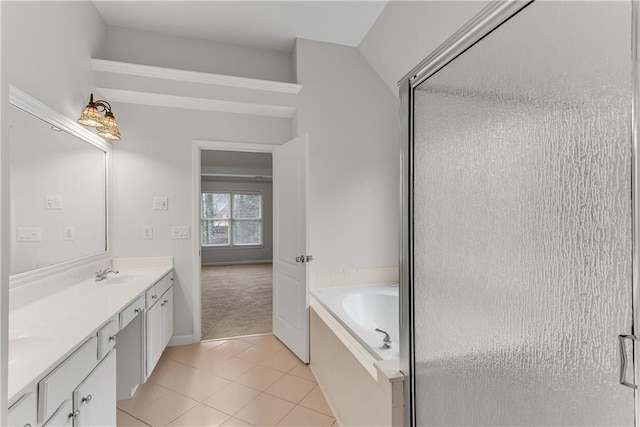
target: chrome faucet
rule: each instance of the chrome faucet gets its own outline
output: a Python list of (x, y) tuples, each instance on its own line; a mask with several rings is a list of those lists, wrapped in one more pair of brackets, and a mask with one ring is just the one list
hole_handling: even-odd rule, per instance
[(376, 328), (375, 331), (380, 332), (384, 334), (383, 342), (383, 346), (381, 346), (385, 349), (387, 349), (391, 348), (391, 344), (392, 342), (390, 337), (388, 333), (385, 331), (378, 328)]
[(100, 281), (105, 280), (108, 276), (109, 272), (110, 273), (118, 274), (120, 272), (111, 268), (107, 268), (103, 270), (99, 269), (96, 273), (95, 271), (95, 281)]

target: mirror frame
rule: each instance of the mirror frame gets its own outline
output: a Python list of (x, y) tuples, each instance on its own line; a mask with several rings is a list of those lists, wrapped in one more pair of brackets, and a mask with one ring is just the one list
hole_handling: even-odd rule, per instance
[(9, 280), (10, 289), (20, 287), (39, 280), (66, 273), (72, 270), (94, 263), (110, 259), (111, 253), (110, 231), (111, 227), (111, 145), (105, 140), (81, 126), (73, 120), (61, 114), (12, 85), (9, 85), (9, 104), (45, 122), (62, 130), (84, 142), (104, 152), (105, 156), (105, 216), (106, 220), (105, 227), (105, 251), (75, 258), (58, 263), (21, 273), (10, 275)]

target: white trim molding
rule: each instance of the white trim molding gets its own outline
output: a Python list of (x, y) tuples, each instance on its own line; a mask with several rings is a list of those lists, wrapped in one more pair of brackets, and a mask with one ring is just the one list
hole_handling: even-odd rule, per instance
[(298, 94), (302, 88), (302, 85), (293, 83), (256, 79), (184, 70), (137, 64), (114, 61), (92, 58), (92, 65), (95, 72), (106, 72), (134, 76), (156, 78), (180, 81), (184, 82), (205, 84), (275, 92), (279, 93)]
[(112, 159), (111, 144), (97, 135), (80, 125), (75, 121), (63, 115), (12, 85), (9, 85), (9, 104), (55, 127), (60, 129), (100, 150), (105, 153), (104, 165), (105, 171), (105, 206), (106, 210), (105, 227), (105, 250), (93, 254), (89, 254), (43, 267), (10, 276), (9, 281), (9, 288), (12, 289), (28, 285), (55, 275), (63, 274), (93, 263), (103, 263), (111, 259), (111, 223), (112, 219), (111, 206), (112, 178), (111, 167)]
[(192, 335), (182, 335), (176, 336), (174, 335), (170, 340), (168, 344), (168, 346), (175, 346), (186, 345), (195, 343), (199, 341), (194, 340), (194, 336)]
[(105, 152), (109, 152), (110, 143), (80, 125), (73, 120), (61, 114), (22, 91), (14, 86), (9, 85), (9, 103), (14, 106), (80, 139), (96, 147)]
[(282, 118), (294, 118), (297, 108), (293, 107), (230, 101), (170, 95), (146, 92), (98, 87), (96, 89), (112, 102), (119, 102), (133, 104), (164, 107), (221, 112)]

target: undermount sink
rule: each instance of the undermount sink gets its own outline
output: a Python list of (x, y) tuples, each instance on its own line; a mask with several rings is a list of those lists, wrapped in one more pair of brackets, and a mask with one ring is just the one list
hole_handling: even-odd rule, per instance
[(46, 351), (53, 345), (54, 341), (53, 337), (36, 335), (34, 336), (20, 336), (9, 339), (9, 350), (8, 354), (9, 364), (10, 367), (17, 363), (24, 363), (37, 357), (44, 351)]
[(133, 274), (123, 274), (122, 273), (115, 275), (111, 275), (106, 279), (102, 281), (97, 282), (98, 284), (102, 283), (103, 284), (117, 284), (130, 282), (130, 281), (135, 279), (137, 276)]

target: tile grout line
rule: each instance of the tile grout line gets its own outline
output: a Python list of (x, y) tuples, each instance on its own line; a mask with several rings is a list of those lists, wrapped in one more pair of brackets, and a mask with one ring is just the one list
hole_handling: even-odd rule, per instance
[[(194, 406), (179, 414), (167, 423), (173, 422), (199, 405), (209, 408), (227, 416), (224, 422), (234, 419), (244, 420), (235, 416), (261, 396), (265, 395), (272, 398), (276, 398), (293, 405), (277, 422), (277, 426), (298, 407), (305, 409), (320, 416), (327, 417), (334, 420), (332, 426), (337, 422), (334, 414), (328, 415), (315, 409), (300, 404), (317, 388), (325, 400), (326, 398), (312, 371), (311, 372), (312, 380), (308, 375), (291, 373), (301, 366), (309, 366), (300, 361), (286, 370), (277, 369), (263, 364), (269, 359), (281, 354), (290, 354), (296, 356), (272, 334), (266, 333), (252, 336), (271, 336), (272, 340), (265, 339), (257, 342), (246, 341), (233, 337), (224, 340), (225, 342), (213, 347), (203, 349), (198, 347), (199, 342), (192, 344), (193, 352), (189, 354), (188, 349), (183, 353), (177, 353), (183, 355), (180, 360), (174, 359), (172, 354), (163, 355), (166, 360), (173, 362), (174, 366), (168, 368), (157, 376), (156, 381), (175, 369), (188, 368), (216, 377), (228, 382), (224, 386), (202, 399), (195, 399), (179, 391), (150, 380), (155, 386), (195, 402)], [(250, 364), (251, 368), (233, 380), (212, 372), (191, 365), (183, 360), (193, 360), (202, 355), (206, 355), (212, 351), (228, 358), (219, 363), (213, 363), (212, 367), (223, 364), (234, 359)], [(231, 384), (245, 387), (259, 393), (232, 414), (209, 405), (204, 402)], [(301, 396), (297, 403), (270, 393), (267, 390), (286, 376), (315, 384), (312, 388)], [(239, 378), (257, 367), (268, 369), (281, 375), (263, 390), (238, 382)], [(232, 355), (216, 350), (219, 346), (235, 341), (249, 346)], [(258, 361), (247, 360), (237, 356), (238, 355), (255, 348), (270, 355)], [(117, 409), (146, 425), (150, 425), (125, 409)], [(134, 408), (136, 411), (154, 403), (167, 394), (162, 395), (139, 407)], [(205, 343), (223, 339), (201, 341)], [(278, 347), (275, 343), (280, 343)]]
[(117, 408), (117, 410), (119, 410), (133, 418), (142, 423), (146, 426), (152, 427), (151, 426), (151, 425), (124, 410)]

